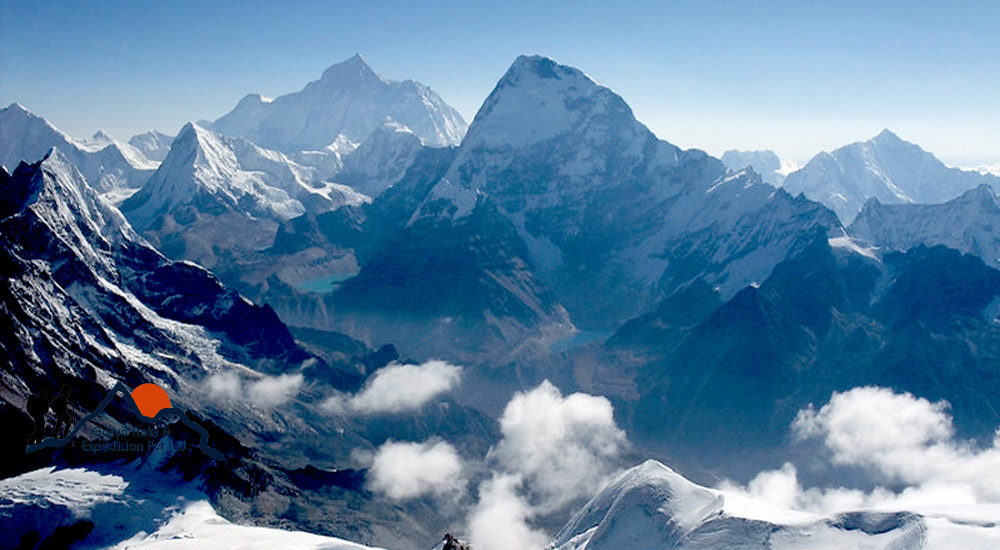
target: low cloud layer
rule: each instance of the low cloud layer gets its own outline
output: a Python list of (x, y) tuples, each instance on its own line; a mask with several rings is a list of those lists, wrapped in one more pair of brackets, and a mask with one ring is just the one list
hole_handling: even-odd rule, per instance
[(285, 374), (275, 377), (266, 376), (258, 379), (244, 379), (233, 372), (223, 372), (209, 377), (205, 382), (210, 395), (217, 399), (239, 400), (246, 399), (259, 407), (272, 408), (283, 404), (298, 394), (304, 381), (304, 377), (300, 374)]
[(367, 480), (369, 490), (398, 501), (425, 497), (448, 498), (458, 498), (467, 484), (463, 462), (454, 448), (449, 444), (442, 441), (418, 443), (394, 442), (390, 441), (380, 446), (374, 455), (372, 465), (368, 471)]
[(577, 393), (565, 397), (551, 382), (545, 381), (532, 391), (516, 394), (507, 405), (500, 419), (502, 439), (486, 460), (493, 470), (492, 477), (480, 485), (478, 502), (469, 519), (471, 543), (479, 550), (524, 550), (544, 547), (547, 537), (529, 523), (535, 516), (557, 510), (573, 501), (596, 493), (614, 472), (617, 458), (626, 442), (625, 434), (615, 425), (612, 405), (606, 398)]
[(462, 368), (443, 361), (432, 360), (419, 365), (407, 365), (396, 363), (391, 363), (378, 371), (358, 393), (353, 395), (336, 395), (329, 398), (322, 404), (322, 408), (330, 413), (365, 415), (406, 412), (421, 408), (430, 401), (455, 388), (461, 380)]
[(798, 440), (819, 442), (832, 464), (864, 468), (890, 486), (905, 485), (901, 491), (878, 488), (870, 492), (839, 488), (802, 488), (794, 465), (786, 464), (779, 470), (762, 472), (745, 487), (726, 482), (720, 488), (763, 499), (784, 507), (823, 513), (832, 513), (863, 508), (906, 509), (949, 504), (1000, 503), (1000, 431), (988, 447), (977, 446), (974, 442), (956, 438), (948, 404), (876, 387), (863, 387), (832, 395), (828, 403), (817, 410), (813, 407), (800, 411), (791, 427)]

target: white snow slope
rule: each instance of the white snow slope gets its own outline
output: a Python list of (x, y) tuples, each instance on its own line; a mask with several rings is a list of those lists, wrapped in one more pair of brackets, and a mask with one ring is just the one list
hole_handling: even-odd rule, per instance
[(159, 474), (152, 466), (132, 464), (113, 470), (65, 469), (45, 468), (0, 481), (0, 532), (16, 538), (5, 542), (16, 544), (22, 534), (35, 529), (43, 541), (58, 527), (85, 521), (94, 521), (94, 530), (80, 543), (82, 547), (147, 550), (198, 549), (206, 548), (247, 550), (280, 548), (284, 550), (364, 550), (368, 547), (331, 537), (278, 529), (234, 524), (219, 516), (202, 493), (171, 475)]
[(968, 550), (1000, 547), (1000, 527), (994, 522), (982, 522), (982, 511), (940, 508), (924, 513), (909, 511), (865, 510), (828, 517), (780, 508), (748, 497), (698, 486), (660, 463), (650, 460), (627, 471), (611, 482), (570, 520), (549, 546), (549, 550), (598, 550), (737, 549), (812, 550), (825, 549), (944, 550), (958, 548)]

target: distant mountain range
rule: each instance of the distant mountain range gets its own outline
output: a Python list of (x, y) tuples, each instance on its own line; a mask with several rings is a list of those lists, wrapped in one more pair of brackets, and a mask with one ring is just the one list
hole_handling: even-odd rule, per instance
[(180, 132), (157, 171), (142, 188), (120, 206), (134, 226), (171, 257), (196, 261), (211, 268), (228, 252), (244, 253), (269, 247), (274, 239), (278, 223), (311, 212), (327, 211), (343, 205), (364, 202), (367, 198), (342, 185), (320, 181), (315, 169), (299, 165), (280, 153), (264, 149), (244, 139), (223, 136), (189, 123)]
[(415, 81), (390, 81), (378, 75), (361, 55), (356, 55), (327, 69), (319, 80), (310, 83), (301, 91), (270, 99), (255, 93), (244, 97), (231, 112), (213, 122), (211, 129), (227, 135), (244, 137), (262, 146), (288, 153), (304, 151), (338, 150), (338, 144), (345, 141), (360, 144), (388, 118), (409, 128), (427, 145), (440, 147), (459, 144), (467, 127), (459, 114), (430, 89)]
[[(114, 385), (155, 381), (200, 416), (227, 460), (215, 466), (184, 453), (162, 457), (164, 468), (200, 485), (216, 511), (228, 519), (301, 529), (396, 549), (422, 545), (461, 517), (503, 431), (499, 410), (516, 393), (549, 379), (563, 389), (608, 397), (633, 446), (628, 457), (666, 456), (701, 473), (746, 476), (788, 450), (788, 427), (800, 410), (856, 386), (881, 385), (949, 405), (956, 433), (987, 441), (1000, 423), (1000, 203), (997, 177), (955, 169), (889, 132), (818, 156), (783, 181), (781, 160), (771, 151), (728, 151), (721, 159), (659, 139), (637, 120), (623, 99), (579, 70), (540, 56), (519, 56), (495, 85), (469, 126), (436, 94), (418, 82), (385, 80), (359, 56), (333, 66), (303, 90), (271, 100), (252, 94), (215, 122), (187, 123), (174, 138), (151, 130), (124, 144), (101, 132), (86, 140), (72, 139), (16, 103), (0, 113), (0, 307), (2, 311), (0, 413), (20, 435), (31, 428), (23, 405), (38, 388), (75, 387), (74, 410), (87, 410)], [(695, 485), (659, 463), (647, 462), (616, 477), (568, 522), (551, 545), (560, 550), (758, 545), (767, 540), (905, 545), (939, 525), (922, 514), (751, 517), (722, 491)], [(425, 498), (397, 501), (373, 495), (366, 466), (388, 440), (455, 445), (469, 489), (448, 506)], [(455, 362), (455, 391), (408, 411), (361, 415), (333, 406), (366, 391), (393, 362), (433, 360)], [(292, 387), (279, 404), (264, 406), (247, 397), (254, 383)], [(93, 460), (69, 449), (45, 456), (74, 466)], [(18, 455), (0, 466), (13, 475), (40, 465)], [(403, 380), (390, 394), (408, 394), (422, 380)], [(126, 414), (110, 406), (107, 422), (127, 425)], [(554, 513), (539, 520), (556, 527), (565, 520)], [(141, 478), (141, 465), (120, 470)]]
[(942, 245), (979, 257), (987, 265), (995, 269), (1000, 269), (1000, 201), (994, 188), (985, 183), (945, 203), (939, 204), (883, 204), (873, 197), (868, 201), (849, 228), (850, 234), (865, 242), (886, 250), (905, 251), (921, 245), (931, 246)]
[(41, 159), (54, 147), (58, 148), (64, 156), (72, 162), (94, 188), (101, 192), (105, 192), (120, 188), (134, 189), (143, 186), (158, 165), (133, 146), (116, 141), (105, 134), (98, 134), (95, 141), (83, 141), (74, 139), (57, 129), (44, 119), (35, 115), (17, 103), (0, 110), (0, 163), (12, 171), (22, 161), (35, 162)]
[(143, 153), (147, 158), (161, 163), (166, 157), (176, 136), (170, 136), (154, 130), (151, 130), (144, 133), (134, 135), (130, 138), (128, 143)]
[(919, 203), (940, 203), (948, 201), (984, 183), (1000, 190), (1000, 177), (993, 175), (947, 167), (930, 153), (913, 144), (903, 140), (889, 130), (885, 130), (871, 140), (850, 144), (831, 152), (820, 153), (799, 170), (788, 175), (783, 188), (793, 195), (802, 193), (834, 210), (845, 224), (850, 224), (870, 198), (875, 198), (884, 204)]
[(751, 168), (761, 177), (762, 181), (779, 188), (784, 182), (786, 175), (783, 171), (783, 165), (777, 154), (769, 150), (744, 151), (736, 150), (728, 150), (722, 155), (721, 160), (729, 171), (737, 172), (747, 167)]
[[(764, 279), (804, 235), (835, 230), (840, 226), (833, 214), (813, 202), (796, 199), (761, 182), (753, 173), (727, 174), (721, 162), (698, 150), (684, 151), (657, 138), (635, 119), (625, 101), (577, 70), (541, 57), (521, 57), (513, 64), (484, 103), (462, 143), (450, 158), (427, 156), (428, 166), (415, 162), (410, 174), (421, 174), (420, 180), (397, 184), (393, 197), (372, 204), (373, 209), (391, 200), (407, 204), (396, 212), (398, 235), (361, 262), (360, 274), (336, 291), (349, 324), (363, 323), (371, 334), (408, 333), (383, 321), (400, 315), (421, 325), (442, 326), (461, 319), (481, 335), (502, 335), (507, 342), (525, 326), (567, 326), (562, 307), (576, 325), (590, 329), (609, 329), (646, 308), (648, 304), (702, 275), (728, 297), (747, 284)], [(460, 309), (427, 299), (431, 296), (456, 297), (448, 288), (465, 288)], [(467, 254), (487, 243), (489, 255)], [(450, 279), (461, 274), (469, 283)], [(417, 194), (404, 199), (408, 189)]]

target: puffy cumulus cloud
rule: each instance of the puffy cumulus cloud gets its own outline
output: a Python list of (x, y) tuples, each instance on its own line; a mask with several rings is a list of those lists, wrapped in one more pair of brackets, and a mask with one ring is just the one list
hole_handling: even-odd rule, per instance
[(912, 451), (949, 440), (954, 431), (946, 402), (933, 403), (906, 393), (898, 394), (889, 389), (876, 387), (860, 387), (841, 393), (834, 393), (829, 402), (817, 412), (812, 406), (799, 412), (792, 425), (796, 438), (820, 437), (831, 452), (835, 463), (844, 464), (888, 464), (912, 458)]
[(831, 453), (834, 462), (871, 468), (888, 477), (911, 485), (946, 484), (967, 486), (982, 500), (1000, 502), (1000, 453), (1000, 436), (994, 439), (990, 447), (980, 449), (972, 441), (956, 440), (947, 402), (932, 403), (907, 393), (896, 393), (883, 388), (865, 387), (834, 394), (829, 403), (817, 411), (809, 409), (800, 413), (792, 426), (800, 438), (817, 437)]
[(865, 387), (833, 394), (829, 402), (817, 411), (813, 406), (799, 412), (792, 426), (794, 434), (801, 440), (818, 440), (828, 452), (832, 464), (865, 468), (897, 486), (901, 481), (905, 486), (899, 493), (881, 487), (869, 492), (840, 488), (804, 488), (800, 485), (795, 467), (787, 463), (779, 470), (761, 472), (744, 487), (727, 481), (718, 486), (723, 490), (763, 500), (782, 507), (821, 513), (833, 513), (862, 508), (903, 509), (917, 510), (922, 507), (955, 504), (1000, 503), (1000, 434), (1000, 430), (989, 447), (977, 447), (974, 442), (956, 438), (947, 402), (932, 403), (925, 399), (883, 388)]
[(330, 413), (367, 415), (404, 412), (418, 409), (433, 399), (455, 388), (461, 380), (462, 368), (443, 361), (431, 360), (419, 365), (391, 363), (378, 371), (356, 395), (337, 394), (329, 398), (322, 403), (321, 407)]
[(500, 419), (502, 439), (491, 455), (503, 471), (522, 476), (544, 508), (557, 508), (573, 499), (596, 492), (602, 486), (613, 471), (614, 461), (625, 443), (625, 434), (615, 425), (612, 405), (607, 398), (577, 393), (565, 397), (551, 382), (545, 381), (530, 392), (516, 394), (507, 405)]
[(529, 520), (534, 514), (532, 508), (519, 492), (521, 481), (516, 475), (497, 475), (479, 486), (479, 499), (469, 518), (469, 533), (472, 544), (477, 550), (538, 550), (545, 547), (549, 538), (545, 533), (530, 526)]
[(463, 462), (454, 448), (448, 443), (441, 441), (430, 441), (422, 443), (394, 442), (389, 441), (378, 448), (372, 459), (372, 464), (368, 472), (367, 482), (369, 490), (381, 494), (398, 501), (424, 497), (458, 497), (467, 484)]
[(543, 548), (549, 537), (532, 525), (532, 521), (540, 515), (557, 511), (576, 499), (593, 496), (615, 472), (615, 462), (626, 442), (625, 434), (615, 425), (612, 404), (605, 398), (579, 393), (564, 396), (551, 382), (545, 381), (533, 390), (514, 394), (500, 417), (501, 440), (487, 457), (488, 467), (492, 469), (491, 477), (479, 485), (479, 499), (468, 519), (471, 542), (475, 548), (485, 550), (530, 550)]
[(268, 408), (279, 406), (298, 394), (304, 381), (304, 377), (300, 374), (283, 374), (276, 377), (265, 376), (258, 379), (243, 379), (232, 371), (215, 374), (206, 379), (206, 387), (212, 398), (233, 400), (246, 398), (255, 405)]

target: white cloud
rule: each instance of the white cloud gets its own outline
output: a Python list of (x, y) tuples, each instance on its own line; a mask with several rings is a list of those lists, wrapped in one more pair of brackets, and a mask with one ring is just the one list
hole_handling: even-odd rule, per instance
[(532, 508), (518, 492), (521, 482), (517, 475), (498, 475), (481, 484), (479, 490), (479, 500), (469, 519), (469, 533), (473, 547), (479, 550), (539, 550), (545, 547), (549, 538), (546, 534), (530, 526), (529, 521), (534, 514)]
[(275, 377), (265, 376), (255, 380), (245, 380), (233, 372), (222, 372), (211, 376), (206, 379), (206, 385), (209, 393), (213, 398), (234, 400), (246, 398), (252, 403), (261, 407), (272, 408), (280, 405), (286, 402), (298, 393), (304, 381), (304, 377), (300, 374), (285, 374)]
[(614, 462), (625, 442), (625, 434), (615, 425), (612, 405), (607, 398), (578, 393), (563, 397), (559, 390), (547, 380), (529, 392), (516, 394), (507, 405), (500, 419), (502, 439), (491, 456), (504, 471), (523, 476), (527, 485), (545, 508), (557, 508), (578, 497), (592, 494), (600, 488), (613, 471)]
[(500, 419), (501, 440), (488, 456), (487, 461), (493, 471), (492, 477), (479, 485), (479, 500), (469, 517), (469, 531), (473, 547), (483, 550), (528, 550), (544, 548), (548, 537), (530, 524), (538, 515), (554, 512), (577, 499), (593, 496), (615, 471), (616, 459), (626, 443), (625, 434), (615, 425), (612, 404), (605, 398), (580, 393), (564, 396), (551, 382), (545, 381), (531, 391), (518, 393), (509, 401)]
[(1000, 453), (1000, 436), (987, 448), (977, 448), (973, 442), (956, 439), (947, 402), (932, 403), (907, 393), (896, 393), (885, 388), (866, 387), (833, 394), (829, 403), (817, 411), (811, 408), (800, 412), (792, 426), (799, 438), (817, 437), (831, 453), (833, 463), (868, 467), (894, 481), (901, 481), (910, 485), (943, 484), (960, 484), (968, 487), (981, 499), (1000, 503)]
[(206, 384), (209, 392), (212, 397), (218, 399), (238, 399), (242, 393), (240, 376), (232, 372), (223, 372), (207, 377)]
[(990, 174), (1000, 176), (1000, 163), (989, 165), (991, 164), (982, 164), (974, 167), (970, 167), (962, 168), (963, 170), (979, 172), (983, 174)]
[(780, 469), (761, 472), (744, 487), (727, 480), (719, 484), (718, 489), (750, 498), (752, 502), (766, 502), (782, 509), (797, 510), (829, 515), (866, 508), (891, 500), (894, 496), (890, 491), (879, 488), (869, 494), (857, 489), (837, 488), (812, 488), (804, 489), (800, 484), (797, 470), (793, 464), (785, 463)]
[(861, 387), (842, 393), (834, 393), (829, 403), (817, 411), (811, 406), (799, 413), (791, 426), (797, 438), (817, 437), (822, 439), (826, 447), (832, 451), (834, 462), (839, 464), (886, 463), (894, 461), (893, 456), (901, 452), (908, 455), (913, 450), (950, 439), (954, 433), (946, 402), (932, 403), (925, 399), (915, 397), (908, 393), (898, 394), (889, 389), (874, 387)]
[(801, 488), (794, 465), (786, 464), (779, 470), (761, 472), (744, 487), (727, 481), (720, 485), (721, 489), (764, 500), (782, 507), (827, 514), (866, 508), (917, 510), (928, 506), (1000, 503), (1000, 430), (989, 447), (977, 447), (974, 442), (956, 438), (947, 402), (932, 403), (925, 399), (883, 388), (864, 387), (833, 394), (829, 402), (818, 410), (811, 406), (798, 414), (792, 426), (797, 439), (821, 441), (833, 464), (860, 467), (882, 477), (885, 482), (906, 485), (899, 493), (880, 487), (870, 492), (841, 488)]
[(455, 388), (461, 380), (462, 368), (443, 361), (432, 360), (419, 365), (408, 365), (392, 363), (376, 372), (361, 391), (354, 395), (337, 394), (324, 401), (321, 407), (330, 413), (363, 415), (404, 412), (418, 409), (436, 397)]
[(395, 442), (389, 441), (378, 448), (368, 473), (368, 486), (370, 490), (398, 501), (428, 496), (439, 497), (458, 497), (467, 484), (462, 460), (451, 445), (443, 441), (418, 443)]
[(247, 387), (247, 393), (252, 402), (264, 407), (273, 407), (283, 404), (298, 393), (304, 381), (303, 374), (283, 374), (276, 377), (266, 377), (249, 383)]
[(793, 160), (786, 159), (782, 159), (780, 168), (776, 172), (782, 176), (786, 176), (793, 172), (800, 170), (802, 166), (797, 162)]

